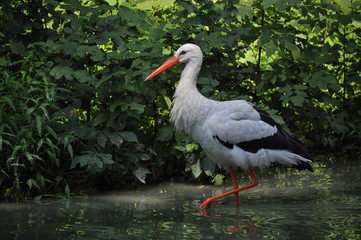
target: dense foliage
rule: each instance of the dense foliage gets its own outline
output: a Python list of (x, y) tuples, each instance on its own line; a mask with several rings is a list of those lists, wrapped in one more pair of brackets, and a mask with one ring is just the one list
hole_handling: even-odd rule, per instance
[(0, 73), (2, 79), (0, 83), (0, 179), (2, 199), (19, 198), (33, 194), (44, 194), (62, 191), (68, 196), (70, 190), (78, 185), (98, 186), (133, 185), (139, 181), (158, 181), (166, 179), (184, 180), (192, 175), (183, 173), (185, 168), (196, 177), (213, 176), (216, 183), (221, 180), (215, 166), (189, 137), (174, 131), (169, 121), (171, 98), (181, 70), (181, 66), (146, 83), (142, 80), (154, 69), (171, 56), (178, 47), (187, 42), (197, 43), (205, 53), (205, 60), (198, 84), (200, 91), (208, 97), (219, 100), (246, 99), (265, 109), (281, 124), (286, 123), (290, 130), (300, 136), (316, 153), (324, 151), (360, 156), (359, 143), (361, 136), (361, 92), (361, 1), (299, 1), (295, 0), (231, 1), (147, 1), (132, 3), (125, 1), (95, 1), (11, 0), (0, 4)]

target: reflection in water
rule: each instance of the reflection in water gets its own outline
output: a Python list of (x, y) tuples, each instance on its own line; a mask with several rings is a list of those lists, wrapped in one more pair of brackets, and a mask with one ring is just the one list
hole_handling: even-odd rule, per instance
[(225, 222), (232, 221), (233, 223), (233, 227), (226, 227), (225, 229), (232, 232), (232, 236), (235, 237), (237, 233), (241, 232), (248, 236), (249, 237), (256, 237), (259, 228), (248, 223), (244, 221), (239, 220), (239, 207), (235, 207), (235, 211), (234, 218), (230, 218), (217, 216), (211, 216), (209, 213), (210, 209), (201, 209), (199, 210), (201, 215), (205, 217), (207, 217), (215, 219), (219, 219), (224, 220), (221, 222)]
[(314, 163), (315, 174), (282, 169), (268, 172), (258, 171), (260, 183), (258, 187), (240, 194), (240, 206), (235, 209), (233, 196), (214, 203), (207, 211), (200, 212), (197, 208), (204, 199), (230, 189), (231, 188), (216, 188), (209, 186), (194, 186), (182, 184), (173, 184), (150, 187), (145, 191), (115, 192), (93, 196), (84, 196), (64, 201), (60, 200), (44, 201), (39, 204), (30, 202), (25, 204), (0, 204), (0, 219), (1, 239), (217, 239), (236, 238), (315, 239), (361, 239), (361, 169), (357, 163), (342, 163), (326, 164)]

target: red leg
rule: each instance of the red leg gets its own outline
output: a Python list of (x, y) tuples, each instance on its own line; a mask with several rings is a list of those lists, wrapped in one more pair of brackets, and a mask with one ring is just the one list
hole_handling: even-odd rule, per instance
[(233, 190), (216, 196), (207, 199), (198, 207), (204, 209), (210, 204), (214, 201), (232, 194), (238, 193), (240, 191), (248, 189), (254, 187), (258, 185), (258, 181), (255, 176), (252, 170), (250, 169), (249, 168), (249, 172), (250, 174), (252, 179), (251, 183), (247, 185)]
[[(236, 177), (235, 178), (235, 174), (232, 166), (229, 166), (230, 171), (233, 185), (233, 188), (234, 190), (239, 188)], [(234, 193), (235, 197), (235, 205), (238, 206), (239, 206), (239, 192), (236, 192)]]

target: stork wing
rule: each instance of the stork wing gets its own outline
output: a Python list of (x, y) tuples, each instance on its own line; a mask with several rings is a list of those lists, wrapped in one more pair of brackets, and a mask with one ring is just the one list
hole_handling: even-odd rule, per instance
[(277, 133), (277, 126), (272, 126), (266, 123), (261, 120), (228, 120), (230, 119), (223, 121), (223, 124), (213, 127), (212, 131), (213, 135), (218, 137), (221, 141), (226, 142), (235, 145), (246, 142), (263, 139), (272, 136)]
[(273, 119), (265, 112), (244, 101), (231, 101), (229, 102), (221, 102), (209, 117), (206, 122), (208, 128), (211, 129), (212, 134), (224, 142), (227, 142), (236, 146), (239, 143), (265, 138), (274, 135), (277, 131), (277, 126)]
[(223, 114), (214, 114), (210, 117), (209, 122), (214, 139), (229, 148), (237, 146), (248, 152), (256, 153), (260, 149), (286, 150), (292, 152), (305, 158), (312, 160), (312, 158), (303, 143), (297, 139), (297, 137), (284, 131), (266, 112), (245, 102), (237, 107), (241, 110), (235, 115), (234, 109), (228, 108), (228, 115), (226, 110), (223, 109)]

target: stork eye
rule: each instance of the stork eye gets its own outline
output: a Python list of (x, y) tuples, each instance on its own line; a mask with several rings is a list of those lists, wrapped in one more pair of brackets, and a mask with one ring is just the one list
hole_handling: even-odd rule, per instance
[(187, 52), (183, 50), (180, 54), (181, 55), (183, 55), (187, 53)]

